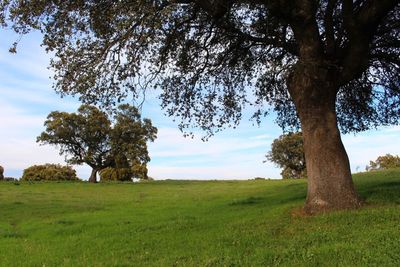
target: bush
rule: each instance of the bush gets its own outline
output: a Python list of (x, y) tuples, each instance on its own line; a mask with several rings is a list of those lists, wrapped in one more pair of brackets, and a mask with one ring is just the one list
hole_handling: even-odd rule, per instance
[(105, 168), (99, 172), (101, 182), (102, 181), (132, 181), (132, 179), (148, 180), (149, 178), (147, 175), (147, 169), (146, 164), (141, 164), (136, 162), (132, 167), (109, 167)]
[(390, 154), (386, 154), (385, 156), (380, 156), (374, 161), (370, 161), (370, 162), (369, 166), (366, 166), (366, 171), (370, 171), (384, 169), (399, 168), (400, 166), (400, 158), (398, 155), (394, 156)]
[(63, 166), (59, 164), (46, 164), (44, 165), (35, 165), (28, 168), (24, 170), (22, 176), (21, 181), (77, 181), (80, 179), (76, 175), (76, 171), (70, 166)]
[(104, 181), (102, 182), (109, 181), (132, 181), (133, 175), (133, 174), (130, 168), (117, 168), (107, 167), (99, 172), (100, 177), (100, 181)]
[(147, 174), (148, 173), (147, 166), (146, 164), (141, 164), (140, 162), (136, 162), (131, 168), (133, 176), (133, 178), (136, 178), (142, 180), (148, 180), (149, 178)]

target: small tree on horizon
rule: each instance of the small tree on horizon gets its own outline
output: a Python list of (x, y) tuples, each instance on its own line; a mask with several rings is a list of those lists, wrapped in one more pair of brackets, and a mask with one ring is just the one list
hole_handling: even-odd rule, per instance
[(151, 121), (147, 119), (142, 120), (138, 111), (135, 107), (126, 104), (120, 105), (113, 118), (109, 118), (106, 113), (91, 105), (81, 105), (76, 113), (71, 113), (54, 111), (49, 114), (44, 124), (46, 128), (37, 139), (38, 143), (54, 145), (60, 148), (60, 155), (65, 155), (66, 162), (70, 164), (88, 164), (92, 169), (91, 174), (89, 178), (89, 182), (96, 182), (97, 173), (102, 170), (108, 167), (112, 167), (116, 168), (116, 158), (121, 157), (125, 158), (129, 168), (135, 167), (131, 164), (140, 164), (145, 165), (150, 159), (147, 148), (147, 142), (155, 140), (157, 132), (156, 128), (152, 126)]
[(400, 168), (400, 157), (397, 155), (395, 155), (387, 154), (383, 156), (379, 156), (375, 161), (370, 161), (369, 165), (367, 166), (366, 167), (366, 171), (371, 171), (385, 169)]
[(266, 156), (268, 160), (276, 164), (283, 169), (281, 173), (283, 179), (287, 179), (291, 178), (295, 179), (302, 178), (306, 178), (306, 165), (303, 144), (303, 140), (301, 131), (296, 133), (290, 133), (281, 135), (280, 137), (274, 140), (271, 146), (271, 150), (269, 152)]

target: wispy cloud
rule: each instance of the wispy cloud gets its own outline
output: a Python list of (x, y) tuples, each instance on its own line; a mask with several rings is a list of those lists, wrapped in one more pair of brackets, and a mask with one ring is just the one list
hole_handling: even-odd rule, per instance
[[(154, 175), (155, 178), (163, 177), (165, 179), (188, 179), (205, 180), (218, 179), (229, 180), (238, 179), (242, 180), (251, 179), (260, 176), (254, 175), (253, 169), (247, 169), (236, 165), (226, 169), (226, 166), (215, 167), (211, 167), (207, 166), (195, 168), (189, 167), (185, 167), (167, 166), (169, 167), (158, 166), (152, 167), (151, 171), (150, 176)], [(274, 178), (278, 177), (279, 173), (275, 173), (272, 177)], [(261, 177), (267, 178), (271, 178), (264, 175)]]
[(228, 132), (213, 137), (207, 142), (203, 142), (197, 135), (194, 139), (188, 138), (184, 138), (179, 130), (172, 128), (159, 128), (159, 136), (155, 143), (149, 146), (149, 150), (152, 160), (149, 165), (150, 174), (157, 178), (166, 178), (187, 179), (191, 178), (202, 179), (246, 179), (257, 176), (279, 177), (279, 171), (271, 164), (267, 164), (263, 163), (265, 153), (269, 148), (270, 142), (261, 138), (253, 138), (259, 136), (258, 134), (252, 137), (240, 137), (240, 132), (231, 137)]
[(260, 135), (256, 135), (258, 136), (251, 137), (251, 139), (258, 140), (266, 140), (270, 141), (277, 137), (275, 137), (270, 134), (262, 134)]
[(262, 147), (267, 147), (270, 143), (269, 141), (252, 138), (240, 138), (240, 136), (233, 137), (225, 136), (220, 137), (216, 136), (212, 137), (209, 141), (203, 142), (200, 138), (196, 137), (194, 139), (188, 138), (184, 138), (179, 130), (171, 128), (160, 128), (159, 131), (158, 138), (155, 143), (150, 145), (153, 152), (153, 156), (160, 157), (172, 157), (191, 156), (195, 155), (200, 156), (209, 156), (233, 153), (237, 151), (242, 151)]

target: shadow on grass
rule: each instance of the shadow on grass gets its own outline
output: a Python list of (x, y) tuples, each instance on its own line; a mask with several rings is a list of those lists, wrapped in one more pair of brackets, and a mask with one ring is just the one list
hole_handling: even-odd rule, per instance
[(362, 187), (359, 189), (359, 193), (363, 199), (365, 199), (367, 203), (391, 204), (400, 204), (400, 182), (394, 181), (396, 182), (389, 182), (377, 183), (372, 185), (368, 185), (368, 187)]
[(251, 196), (246, 198), (240, 199), (235, 199), (228, 204), (231, 206), (247, 206), (260, 205), (277, 206), (289, 204), (289, 205), (294, 204), (301, 204), (305, 201), (306, 195), (306, 184), (290, 184), (283, 187), (279, 187), (274, 190), (269, 189), (262, 194), (264, 195)]
[(250, 197), (240, 200), (234, 200), (228, 204), (234, 206), (241, 205), (251, 205), (261, 203), (266, 199), (262, 197)]

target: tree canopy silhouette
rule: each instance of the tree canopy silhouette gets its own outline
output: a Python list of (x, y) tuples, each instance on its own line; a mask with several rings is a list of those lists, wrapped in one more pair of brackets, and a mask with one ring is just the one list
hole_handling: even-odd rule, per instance
[[(245, 106), (252, 105), (258, 108), (254, 115), (258, 120), (272, 109), (278, 116), (277, 123), (285, 129), (302, 127), (308, 176), (308, 192), (305, 209), (309, 214), (323, 210), (360, 207), (360, 201), (353, 186), (348, 158), (338, 132), (361, 131), (382, 125), (398, 124), (400, 115), (399, 66), (399, 30), (400, 16), (398, 0), (151, 0), (120, 0), (54, 1), (32, 0), (28, 1), (8, 0), (0, 4), (0, 22), (5, 26), (9, 25), (18, 33), (24, 34), (38, 28), (44, 35), (43, 43), (48, 51), (53, 51), (55, 56), (51, 64), (55, 72), (55, 89), (63, 94), (79, 95), (84, 102), (108, 105), (129, 95), (140, 96), (144, 88), (153, 87), (161, 89), (162, 106), (169, 115), (181, 118), (180, 128), (196, 125), (211, 134), (217, 129), (238, 124)], [(15, 53), (16, 44), (9, 49)]]

